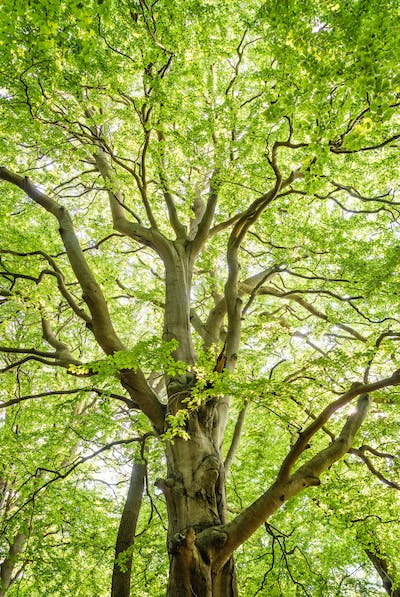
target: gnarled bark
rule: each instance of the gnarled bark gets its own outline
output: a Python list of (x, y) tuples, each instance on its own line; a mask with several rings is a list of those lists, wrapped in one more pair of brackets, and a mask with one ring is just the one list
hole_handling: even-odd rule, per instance
[(214, 441), (215, 413), (215, 405), (211, 403), (201, 408), (191, 416), (186, 429), (191, 436), (189, 442), (179, 438), (167, 446), (168, 477), (157, 483), (165, 495), (168, 512), (168, 547), (170, 563), (170, 575), (167, 595), (177, 597), (200, 595), (207, 597), (235, 597), (237, 593), (233, 559), (231, 558), (218, 570), (213, 568), (209, 549), (203, 549), (197, 539), (204, 531), (226, 524), (227, 520), (223, 463), (220, 452)]

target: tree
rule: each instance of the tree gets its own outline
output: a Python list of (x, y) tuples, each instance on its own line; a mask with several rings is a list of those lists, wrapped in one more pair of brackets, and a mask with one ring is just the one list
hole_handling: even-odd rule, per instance
[[(85, 438), (104, 442), (103, 449), (126, 444), (141, 446), (133, 469), (142, 480), (140, 461), (148, 460), (152, 473), (167, 465), (156, 484), (164, 496), (168, 518), (169, 596), (238, 594), (232, 555), (265, 524), (273, 545), (286, 554), (284, 537), (267, 521), (284, 506), (293, 518), (304, 491), (340, 510), (332, 492), (319, 488), (322, 474), (335, 475), (335, 462), (347, 457), (346, 488), (356, 470), (370, 505), (371, 475), (394, 490), (400, 488), (393, 475), (396, 402), (400, 373), (395, 346), (399, 338), (397, 282), (399, 261), (397, 160), (399, 77), (395, 60), (398, 35), (396, 2), (276, 2), (116, 1), (8, 2), (1, 9), (3, 64), (1, 86), (2, 211), (5, 219), (1, 264), (4, 342), (4, 386), (9, 394), (1, 406), (40, 409), (40, 399), (51, 394), (92, 395)], [(389, 593), (396, 585), (394, 563), (388, 563), (376, 528), (358, 533), (357, 542), (381, 575), (390, 572)], [(117, 545), (117, 563), (124, 577), (120, 595), (127, 594), (133, 542), (141, 492), (137, 490), (131, 528), (120, 526), (123, 562)], [(43, 475), (31, 475), (23, 508), (48, 486), (62, 462), (56, 456)], [(236, 500), (227, 477), (236, 455), (243, 459), (242, 483), (247, 477), (246, 504), (231, 505)], [(68, 474), (75, 470), (76, 443), (67, 452)], [(15, 562), (16, 528), (4, 563)], [(365, 505), (353, 504), (353, 511), (366, 521)], [(357, 467), (358, 460), (368, 467), (368, 476)], [(89, 425), (101, 414), (99, 429)]]

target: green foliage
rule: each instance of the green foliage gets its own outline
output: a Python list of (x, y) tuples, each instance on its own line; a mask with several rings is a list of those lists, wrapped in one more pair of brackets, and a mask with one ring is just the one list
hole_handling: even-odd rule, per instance
[[(125, 348), (105, 355), (92, 333), (88, 301), (64, 248), (54, 218), (15, 186), (1, 182), (0, 346), (25, 352), (2, 352), (1, 402), (14, 402), (0, 411), (0, 487), (5, 496), (1, 511), (0, 560), (4, 560), (17, 533), (27, 535), (7, 597), (50, 595), (106, 596), (109, 592), (114, 544), (132, 458), (137, 453), (147, 461), (147, 487), (133, 553), (132, 594), (145, 597), (164, 593), (167, 565), (164, 536), (166, 524), (165, 502), (153, 482), (166, 474), (163, 450), (168, 441), (189, 440), (188, 420), (210, 402), (229, 395), (232, 403), (223, 449), (229, 449), (238, 413), (249, 404), (241, 442), (227, 481), (228, 504), (233, 517), (272, 483), (287, 452), (308, 424), (355, 381), (385, 379), (400, 367), (398, 349), (400, 248), (398, 155), (400, 78), (398, 70), (399, 6), (395, 0), (250, 0), (160, 0), (153, 2), (110, 0), (3, 0), (0, 7), (0, 148), (2, 165), (26, 177), (69, 210), (86, 261), (105, 297), (115, 331)], [(387, 456), (365, 453), (378, 476), (354, 452), (329, 470), (321, 486), (289, 502), (237, 552), (237, 568), (242, 595), (382, 596), (384, 592), (364, 549), (384, 555), (397, 570), (398, 500), (394, 496), (399, 477), (398, 442), (399, 390), (385, 387), (375, 393), (370, 414), (355, 443), (368, 446)], [(174, 357), (179, 346), (165, 327), (165, 266), (148, 244), (115, 232), (107, 194), (114, 193), (128, 220), (154, 232), (151, 213), (162, 236), (176, 239), (165, 200), (165, 186), (171, 193), (179, 220), (190, 229), (200, 200), (207, 202), (213, 172), (218, 168), (219, 195), (210, 237), (194, 262), (190, 305), (203, 326), (223, 299), (228, 269), (226, 252), (233, 223), (256, 200), (275, 187), (274, 150), (282, 179), (297, 171), (302, 174), (276, 196), (251, 227), (239, 251), (242, 341), (235, 373), (216, 371), (216, 357), (222, 354), (226, 330), (223, 324), (207, 349), (199, 326), (193, 334), (197, 361), (189, 366)], [(178, 408), (168, 410), (162, 442), (136, 441), (152, 433), (152, 426), (118, 382), (123, 373), (140, 371), (165, 407), (168, 382), (193, 379)], [(301, 462), (327, 446), (340, 431), (351, 407), (337, 413), (312, 441)], [(69, 348), (69, 358), (63, 360), (43, 334), (42, 319), (48, 318), (57, 340)], [(101, 178), (94, 159), (101, 147), (119, 184)], [(252, 275), (280, 266), (256, 291), (249, 286)]]
[[(104, 381), (116, 375), (121, 371), (128, 370), (136, 371), (140, 369), (148, 372), (157, 371), (162, 371), (169, 376), (174, 376), (185, 372), (187, 368), (187, 364), (175, 360), (172, 355), (178, 344), (176, 340), (166, 341), (160, 342), (159, 337), (152, 337), (147, 340), (139, 341), (131, 350), (118, 351), (101, 360), (88, 363), (86, 368), (86, 372), (90, 370), (94, 372), (100, 381)], [(75, 372), (79, 372), (79, 366), (76, 368), (71, 364), (70, 369)]]

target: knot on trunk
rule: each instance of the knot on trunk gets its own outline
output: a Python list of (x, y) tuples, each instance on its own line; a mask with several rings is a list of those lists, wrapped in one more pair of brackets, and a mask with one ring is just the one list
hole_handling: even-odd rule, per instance
[(208, 455), (201, 462), (195, 474), (194, 485), (196, 491), (198, 492), (205, 493), (208, 498), (211, 498), (215, 496), (215, 485), (219, 476), (220, 466), (220, 459), (215, 455)]
[(174, 410), (180, 407), (180, 402), (179, 398), (181, 397), (182, 400), (188, 396), (195, 382), (195, 377), (194, 373), (188, 371), (182, 375), (177, 375), (169, 379), (167, 385), (167, 391), (169, 398), (173, 397), (177, 399), (177, 404), (174, 406)]
[(155, 481), (154, 485), (159, 489), (165, 494), (169, 494), (174, 484), (174, 479), (170, 477), (165, 479), (159, 478)]
[(186, 531), (175, 534), (169, 543), (169, 553), (173, 555), (179, 555), (185, 562), (189, 566), (195, 542), (195, 532), (193, 528), (189, 527)]

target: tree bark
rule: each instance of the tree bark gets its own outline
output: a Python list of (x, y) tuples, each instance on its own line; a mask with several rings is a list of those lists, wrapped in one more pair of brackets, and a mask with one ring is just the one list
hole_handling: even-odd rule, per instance
[[(121, 518), (117, 537), (112, 582), (111, 597), (130, 597), (130, 589), (132, 558), (132, 553), (128, 551), (132, 546), (134, 542), (137, 522), (141, 504), (144, 486), (145, 468), (145, 464), (134, 462), (132, 469), (130, 483), (128, 492)], [(118, 559), (125, 551), (127, 553), (122, 564)]]
[(192, 267), (190, 255), (183, 244), (177, 241), (171, 243), (170, 250), (164, 258), (165, 273), (166, 279), (166, 287), (164, 322), (163, 338), (165, 341), (176, 340), (178, 344), (177, 348), (174, 354), (175, 359), (186, 362), (189, 366), (195, 362), (195, 353), (192, 338), (190, 316), (190, 296), (192, 280)]
[[(229, 558), (219, 570), (214, 567), (211, 554), (216, 545), (210, 545), (204, 550), (196, 539), (204, 530), (223, 525), (227, 522), (224, 475), (224, 469), (221, 454), (213, 439), (216, 413), (215, 404), (209, 403), (199, 408), (190, 418), (186, 428), (191, 440), (176, 439), (167, 446), (168, 477), (158, 483), (166, 498), (169, 525), (168, 530), (168, 548), (170, 563), (170, 571), (167, 595), (171, 597), (192, 597), (196, 595), (204, 597), (236, 597), (237, 592), (233, 558)], [(220, 537), (215, 534), (217, 544)]]
[(168, 548), (170, 563), (170, 573), (167, 593), (168, 597), (235, 597), (237, 593), (233, 560), (231, 556), (218, 571), (213, 568), (209, 550), (201, 550), (196, 541), (197, 535), (206, 529), (227, 523), (223, 461), (218, 439), (222, 423), (218, 416), (216, 399), (210, 398), (199, 406), (188, 408), (188, 402), (196, 375), (189, 368), (195, 361), (190, 322), (190, 298), (192, 267), (191, 251), (182, 242), (173, 241), (169, 255), (164, 260), (166, 276), (166, 303), (164, 319), (164, 340), (176, 339), (178, 344), (173, 357), (188, 364), (187, 374), (167, 378), (168, 404), (167, 414), (174, 416), (180, 409), (187, 410), (188, 416), (185, 430), (190, 439), (175, 438), (166, 446), (167, 479), (157, 481), (165, 496), (168, 513)]
[(13, 574), (18, 555), (21, 553), (25, 546), (27, 538), (25, 534), (17, 532), (11, 545), (7, 556), (0, 565), (0, 577), (1, 581), (0, 588), (0, 597), (5, 597), (6, 594), (13, 581)]

